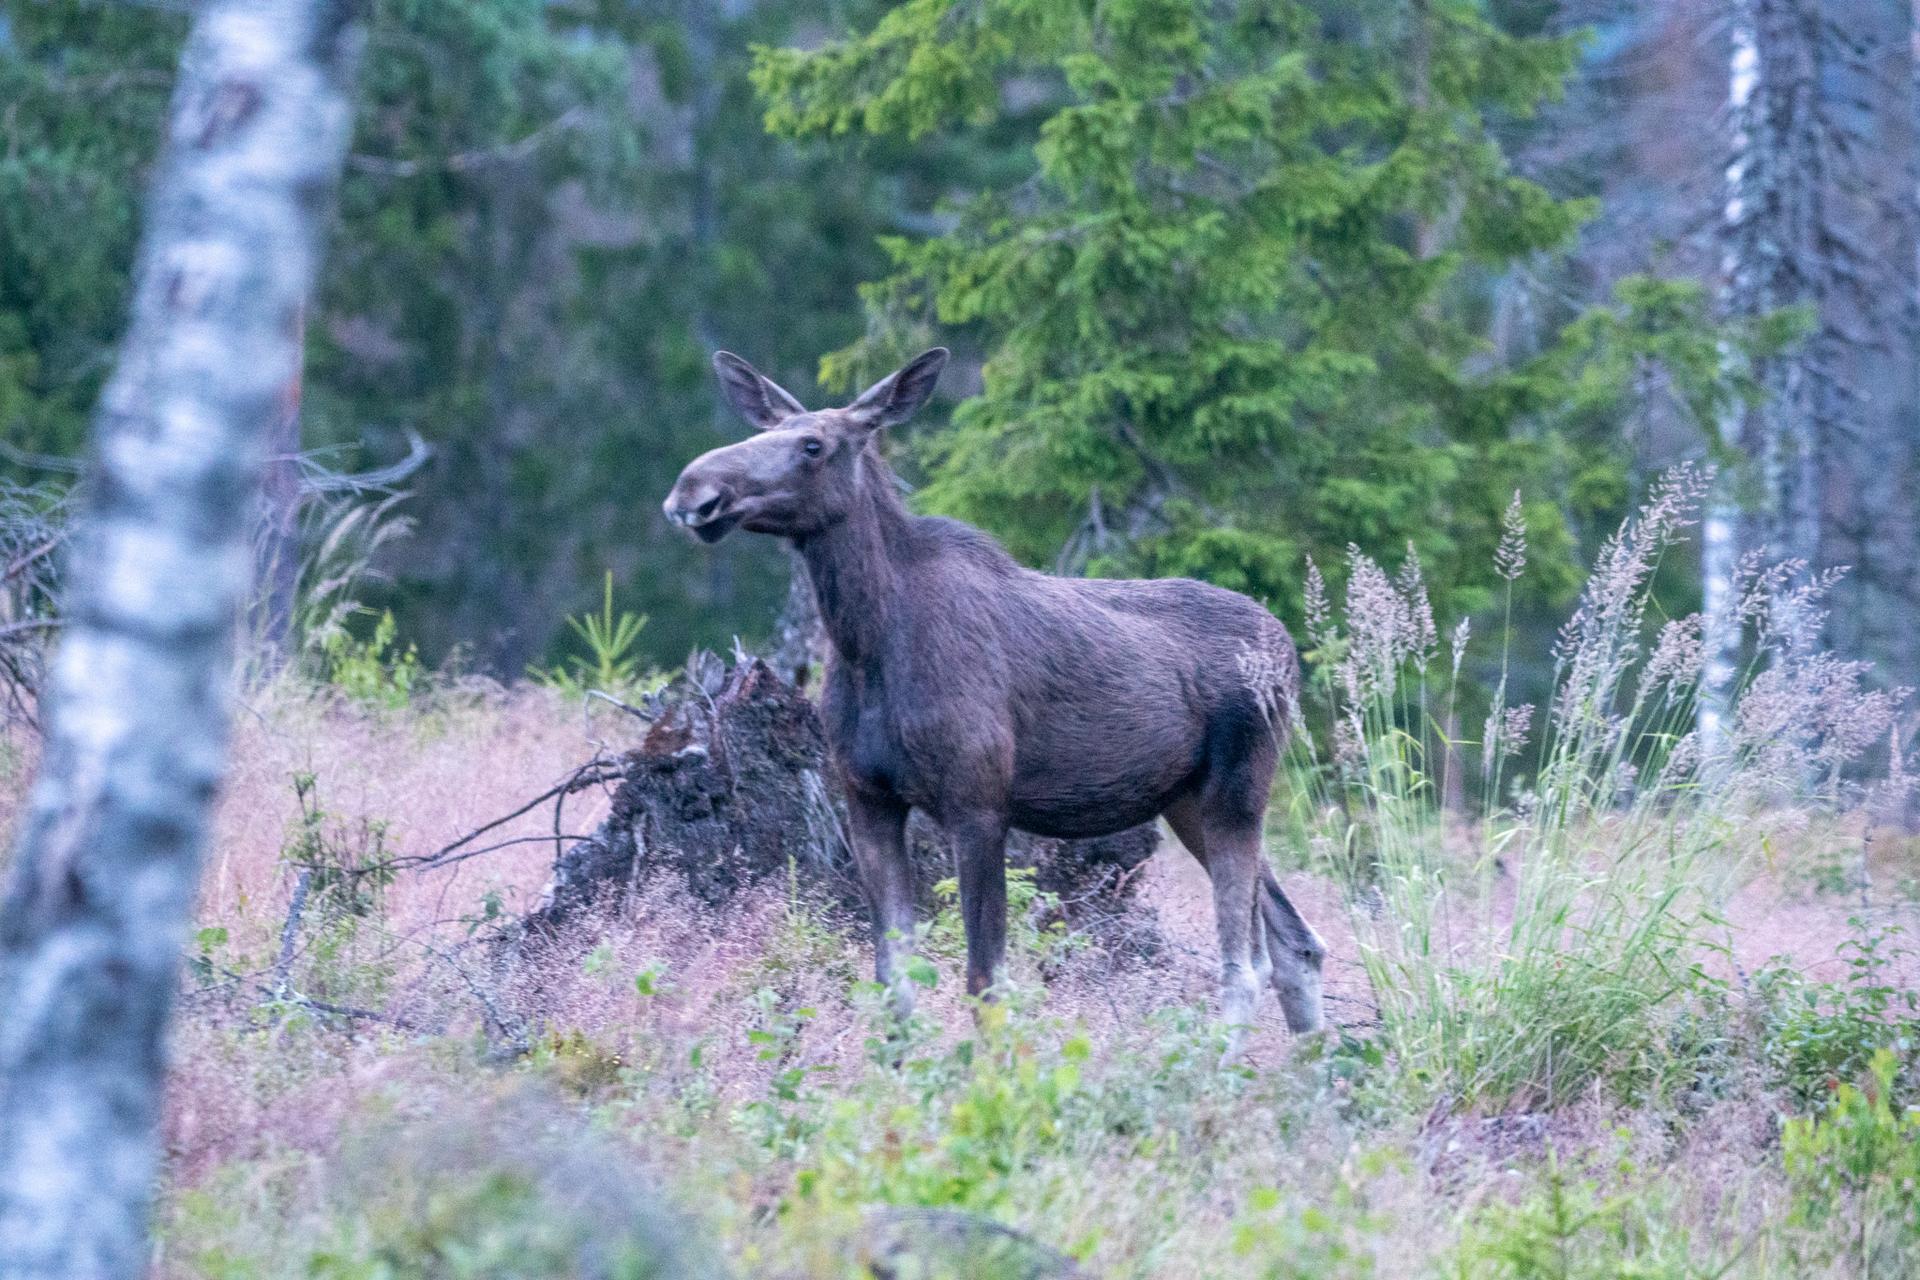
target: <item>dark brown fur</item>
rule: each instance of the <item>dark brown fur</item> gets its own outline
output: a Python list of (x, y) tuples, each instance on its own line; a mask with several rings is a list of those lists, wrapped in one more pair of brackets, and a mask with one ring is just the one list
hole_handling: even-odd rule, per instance
[(1162, 814), (1212, 877), (1222, 957), (1222, 1015), (1230, 1025), (1248, 1024), (1257, 987), (1270, 976), (1294, 1030), (1319, 1028), (1322, 943), (1282, 894), (1261, 854), (1260, 833), (1279, 746), (1295, 711), (1300, 669), (1285, 627), (1246, 596), (1190, 580), (1115, 581), (1064, 579), (1023, 569), (988, 535), (955, 520), (911, 515), (874, 443), (880, 429), (905, 420), (929, 395), (947, 354), (937, 348), (880, 382), (845, 409), (811, 412), (739, 359), (722, 352), (714, 361), (730, 401), (762, 434), (695, 459), (664, 503), (668, 518), (711, 542), (737, 527), (791, 538), (806, 562), (833, 648), (822, 706), (831, 750), (846, 790), (854, 850), (874, 911), (878, 974), (904, 1008), (911, 998), (902, 969), (915, 930), (903, 829), (910, 808), (921, 808), (948, 832), (958, 863), (970, 992), (986, 993), (1001, 970), (1006, 930), (1004, 843), (1009, 827), (1063, 838), (1110, 834)]

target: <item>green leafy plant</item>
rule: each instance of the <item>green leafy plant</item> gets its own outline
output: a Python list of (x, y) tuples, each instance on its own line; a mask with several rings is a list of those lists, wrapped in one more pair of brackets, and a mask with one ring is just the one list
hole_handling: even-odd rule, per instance
[(568, 656), (564, 665), (545, 668), (529, 667), (529, 674), (537, 681), (576, 697), (595, 690), (619, 695), (637, 689), (645, 683), (644, 659), (638, 642), (648, 620), (645, 615), (624, 611), (614, 613), (612, 572), (604, 576), (602, 610), (569, 617), (566, 625), (587, 652)]
[[(1459, 1280), (1704, 1280), (1726, 1274), (1726, 1265), (1700, 1266), (1691, 1256), (1688, 1232), (1662, 1230), (1650, 1210), (1657, 1201), (1651, 1189), (1608, 1196), (1593, 1179), (1572, 1177), (1551, 1152), (1538, 1182), (1516, 1201), (1494, 1203), (1472, 1216), (1444, 1273)], [(1631, 1174), (1631, 1167), (1623, 1165), (1621, 1174)]]
[(603, 1045), (578, 1028), (564, 1030), (551, 1030), (534, 1045), (528, 1056), (527, 1065), (570, 1093), (585, 1098), (600, 1094), (617, 1084), (628, 1066), (621, 1051)]
[(1760, 1023), (1761, 1054), (1775, 1082), (1802, 1108), (1828, 1103), (1842, 1083), (1857, 1078), (1882, 1051), (1906, 1068), (1894, 1082), (1910, 1096), (1920, 1083), (1911, 1078), (1912, 1066), (1920, 1057), (1920, 994), (1899, 985), (1893, 973), (1902, 954), (1897, 927), (1874, 928), (1857, 918), (1852, 923), (1856, 935), (1840, 945), (1849, 970), (1843, 982), (1809, 982), (1797, 965), (1777, 959), (1754, 974), (1752, 986)]
[(358, 705), (378, 710), (395, 711), (405, 707), (425, 681), (415, 645), (400, 646), (396, 639), (396, 623), (390, 610), (380, 613), (370, 635), (364, 640), (357, 639), (342, 625), (326, 632), (319, 643), (327, 682)]
[[(977, 1037), (904, 1064), (899, 1073), (872, 1074), (867, 1081), (873, 1113), (842, 1105), (828, 1111), (794, 1183), (796, 1200), (818, 1207), (851, 1206), (874, 1202), (992, 1212), (1006, 1207), (1016, 1171), (1062, 1147), (1073, 1131), (1068, 1118), (1091, 1046), (1077, 1035), (1044, 1047), (1035, 1040), (1030, 1024), (999, 1005), (983, 1007)], [(869, 1138), (869, 1113), (899, 1135), (876, 1148)]]
[[(1068, 928), (1057, 895), (1038, 886), (1036, 867), (1009, 866), (1007, 870), (1008, 942), (1009, 956), (1029, 958), (1043, 973), (1090, 943), (1087, 937)], [(965, 936), (960, 913), (958, 880), (949, 877), (934, 884), (935, 912), (922, 934), (921, 950), (927, 955), (953, 959), (965, 954)]]
[(194, 935), (194, 949), (188, 958), (189, 970), (200, 983), (205, 984), (213, 982), (219, 973), (223, 955), (230, 942), (230, 931), (223, 926), (211, 925), (198, 929)]
[(333, 1000), (376, 1001), (383, 995), (395, 972), (391, 948), (381, 945), (385, 931), (386, 893), (394, 880), (394, 852), (387, 843), (388, 825), (384, 820), (363, 817), (349, 822), (333, 816), (320, 803), (318, 780), (312, 773), (299, 773), (292, 780), (300, 811), (282, 851), (282, 859), (298, 876), (293, 913), (287, 927), (300, 944), (294, 957), (301, 967), (284, 975), (304, 993)]
[(1276, 1188), (1259, 1188), (1249, 1197), (1246, 1209), (1232, 1223), (1232, 1251), (1252, 1263), (1260, 1280), (1367, 1280), (1378, 1273), (1368, 1239), (1382, 1224), (1367, 1208), (1352, 1183), (1343, 1183), (1331, 1205), (1291, 1205)]
[(1817, 1255), (1846, 1257), (1852, 1274), (1863, 1277), (1909, 1275), (1920, 1262), (1920, 1107), (1895, 1105), (1898, 1060), (1892, 1050), (1875, 1050), (1860, 1083), (1837, 1083), (1830, 1106), (1820, 1115), (1789, 1118), (1781, 1134), (1781, 1157), (1795, 1191), (1791, 1222), (1809, 1231), (1804, 1250)]
[(759, 1062), (772, 1065), (765, 1096), (742, 1105), (737, 1118), (766, 1150), (785, 1158), (799, 1154), (826, 1122), (824, 1102), (812, 1082), (815, 1075), (832, 1073), (830, 1066), (797, 1062), (800, 1038), (818, 1011), (809, 1006), (787, 1007), (774, 990), (763, 987), (754, 992), (755, 1024), (746, 1034)]

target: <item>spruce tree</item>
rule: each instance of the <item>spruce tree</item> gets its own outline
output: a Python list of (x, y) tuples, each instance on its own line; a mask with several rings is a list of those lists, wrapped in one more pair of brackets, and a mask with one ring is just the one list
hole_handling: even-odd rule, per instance
[(826, 376), (850, 383), (927, 338), (930, 327), (979, 345), (983, 386), (913, 451), (925, 474), (922, 503), (992, 528), (1023, 559), (1098, 572), (1198, 576), (1257, 595), (1296, 617), (1304, 554), (1336, 563), (1349, 542), (1394, 558), (1414, 547), (1454, 614), (1485, 604), (1500, 517), (1516, 487), (1529, 494), (1535, 583), (1562, 592), (1573, 584), (1576, 543), (1567, 518), (1615, 511), (1628, 496), (1620, 428), (1634, 396), (1656, 384), (1698, 408), (1732, 392), (1739, 367), (1692, 286), (1631, 280), (1607, 308), (1567, 320), (1547, 350), (1502, 353), (1486, 340), (1488, 282), (1570, 245), (1591, 206), (1556, 197), (1510, 164), (1501, 135), (1558, 92), (1576, 57), (1573, 40), (1508, 35), (1473, 2), (1325, 7), (1278, 0), (908, 0), (865, 31), (811, 50), (761, 49), (756, 71), (772, 130), (795, 137), (862, 133), (903, 140), (952, 139), (1007, 128), (1010, 105), (1042, 100), (1028, 171), (996, 188), (955, 192), (939, 234), (886, 240), (892, 271), (869, 287), (870, 335), (825, 361)]

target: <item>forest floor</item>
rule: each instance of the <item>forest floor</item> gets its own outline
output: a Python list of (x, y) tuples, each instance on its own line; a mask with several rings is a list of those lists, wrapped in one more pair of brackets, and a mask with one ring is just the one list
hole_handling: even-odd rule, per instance
[[(599, 749), (629, 745), (633, 721), (542, 689), (472, 686), (375, 709), (288, 682), (243, 699), (176, 1022), (154, 1272), (157, 1277), (725, 1276), (754, 1277), (1534, 1277), (1906, 1275), (1920, 1252), (1920, 1126), (1874, 1088), (1867, 1055), (1889, 1045), (1912, 1071), (1920, 853), (1910, 839), (1875, 839), (1864, 900), (1853, 846), (1784, 849), (1721, 903), (1722, 932), (1667, 1017), (1658, 1063), (1641, 1046), (1567, 1097), (1460, 1100), (1418, 1077), (1380, 1033), (1351, 905), (1332, 877), (1295, 867), (1282, 882), (1328, 941), (1328, 1036), (1291, 1038), (1270, 1000), (1243, 1062), (1225, 1069), (1212, 1023), (1213, 929), (1205, 877), (1170, 839), (1142, 872), (1140, 901), (1163, 941), (1151, 959), (1118, 955), (1031, 917), (1015, 925), (1010, 998), (982, 1013), (962, 996), (953, 910), (931, 921), (923, 946), (938, 973), (907, 1033), (891, 1032), (871, 988), (865, 936), (798, 885), (758, 891), (718, 914), (657, 881), (504, 961), (485, 938), (537, 901), (555, 852), (553, 810), (544, 806), (492, 834), (521, 842), (440, 870), (365, 877), (346, 869), (441, 848), (561, 780)], [(15, 734), (0, 751), (0, 829), (12, 824), (34, 765), (31, 740)], [(590, 832), (607, 800), (593, 791), (569, 802), (561, 834)], [(313, 877), (292, 929), (295, 862), (338, 868)]]

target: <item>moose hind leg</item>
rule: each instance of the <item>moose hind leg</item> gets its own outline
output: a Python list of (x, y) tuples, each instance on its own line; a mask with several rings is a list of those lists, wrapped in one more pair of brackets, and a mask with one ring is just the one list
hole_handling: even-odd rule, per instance
[(1259, 847), (1257, 823), (1250, 832), (1241, 829), (1247, 824), (1211, 822), (1204, 801), (1190, 796), (1169, 807), (1163, 814), (1177, 837), (1208, 873), (1214, 894), (1221, 961), (1220, 1010), (1222, 1021), (1230, 1028), (1229, 1058), (1236, 1055), (1246, 1027), (1252, 1024), (1255, 1000), (1271, 969), (1264, 963), (1266, 936), (1257, 895)]
[(1298, 912), (1282, 890), (1271, 869), (1262, 866), (1256, 904), (1272, 964), (1271, 979), (1290, 1030), (1298, 1034), (1318, 1032), (1324, 1027), (1323, 964), (1327, 949), (1323, 940)]
[(849, 789), (848, 804), (851, 844), (860, 878), (871, 909), (877, 980), (887, 991), (893, 1015), (903, 1020), (913, 1011), (913, 990), (905, 969), (912, 954), (915, 928), (910, 866), (905, 841), (905, 825), (908, 813), (906, 805)]
[(1223, 1023), (1230, 1028), (1230, 1056), (1236, 1055), (1248, 1028), (1253, 1024), (1255, 1000), (1262, 984), (1255, 962), (1253, 935), (1255, 895), (1258, 886), (1260, 853), (1257, 828), (1225, 827), (1209, 824), (1205, 834), (1208, 868), (1212, 884), (1221, 962), (1220, 1015)]

